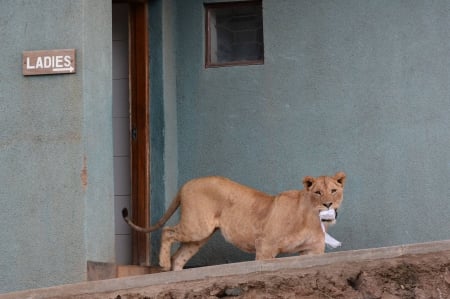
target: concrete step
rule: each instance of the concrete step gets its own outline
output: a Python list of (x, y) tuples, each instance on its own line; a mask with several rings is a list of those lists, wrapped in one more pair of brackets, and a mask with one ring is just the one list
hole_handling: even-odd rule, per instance
[(47, 288), (22, 291), (4, 294), (0, 294), (0, 299), (13, 299), (17, 298), (38, 299), (63, 298), (71, 296), (107, 293), (123, 290), (143, 288), (147, 288), (152, 286), (206, 279), (216, 277), (222, 277), (232, 275), (242, 275), (261, 272), (269, 272), (290, 269), (302, 269), (319, 266), (330, 265), (337, 263), (348, 262), (359, 262), (400, 257), (406, 255), (414, 255), (425, 254), (444, 251), (450, 251), (450, 240), (377, 248), (336, 252), (315, 256), (306, 256), (279, 258), (270, 260), (260, 261), (254, 261), (189, 269), (177, 272), (168, 272), (104, 280), (64, 285)]

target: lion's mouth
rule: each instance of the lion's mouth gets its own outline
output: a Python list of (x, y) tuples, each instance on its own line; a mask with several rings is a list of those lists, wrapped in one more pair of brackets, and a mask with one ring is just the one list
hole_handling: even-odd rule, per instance
[(338, 216), (338, 212), (337, 209), (330, 209), (328, 210), (324, 210), (319, 213), (319, 215), (321, 222), (329, 222), (327, 223), (335, 222)]

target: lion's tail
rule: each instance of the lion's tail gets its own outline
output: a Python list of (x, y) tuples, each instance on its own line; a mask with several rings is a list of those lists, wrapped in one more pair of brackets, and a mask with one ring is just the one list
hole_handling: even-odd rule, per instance
[(125, 222), (136, 231), (147, 233), (152, 232), (162, 227), (170, 218), (175, 212), (179, 206), (181, 201), (181, 197), (178, 193), (177, 195), (171, 203), (169, 207), (160, 220), (153, 225), (148, 227), (141, 227), (137, 225), (130, 220), (128, 216), (128, 210), (129, 209), (125, 208), (122, 210), (122, 215)]

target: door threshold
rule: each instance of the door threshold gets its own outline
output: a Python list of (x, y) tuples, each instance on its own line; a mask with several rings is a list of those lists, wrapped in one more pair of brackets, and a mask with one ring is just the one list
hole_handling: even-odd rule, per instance
[(120, 265), (113, 263), (106, 263), (102, 262), (88, 261), (87, 264), (87, 280), (90, 281), (102, 280), (109, 279), (148, 274), (158, 273), (162, 272), (160, 266), (150, 266), (128, 265)]

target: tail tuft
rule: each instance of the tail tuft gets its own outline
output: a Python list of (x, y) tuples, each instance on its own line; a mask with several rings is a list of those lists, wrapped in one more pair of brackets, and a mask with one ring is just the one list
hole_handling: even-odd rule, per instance
[(127, 208), (123, 208), (122, 211), (122, 217), (124, 218), (128, 218), (128, 209)]

